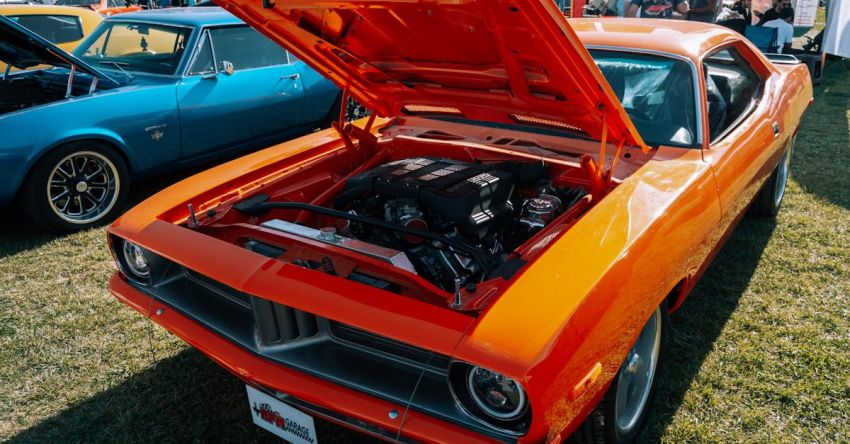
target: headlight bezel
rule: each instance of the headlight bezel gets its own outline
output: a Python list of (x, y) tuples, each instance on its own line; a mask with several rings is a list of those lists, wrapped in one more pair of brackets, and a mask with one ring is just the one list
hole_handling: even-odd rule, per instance
[[(138, 286), (146, 287), (153, 286), (167, 277), (170, 272), (169, 262), (141, 245), (115, 235), (109, 235), (110, 247), (113, 257), (122, 276), (128, 281)], [(127, 249), (128, 245), (136, 248), (147, 262), (148, 266), (148, 273), (145, 275), (135, 272), (133, 267), (130, 264), (130, 258), (127, 257)]]
[(135, 280), (144, 281), (150, 281), (151, 271), (151, 264), (148, 255), (143, 247), (130, 241), (124, 240), (120, 253), (122, 261), (126, 268), (125, 273), (131, 275)]
[[(531, 422), (531, 404), (527, 393), (520, 381), (485, 367), (460, 361), (453, 361), (449, 369), (448, 378), (449, 387), (456, 404), (460, 410), (477, 421), (499, 431), (517, 435), (521, 435), (527, 432)], [(486, 406), (486, 400), (476, 400), (470, 382), (474, 369), (479, 369), (497, 374), (515, 384), (519, 393), (521, 393), (517, 408), (507, 414), (494, 413), (487, 408), (482, 408), (482, 404)]]

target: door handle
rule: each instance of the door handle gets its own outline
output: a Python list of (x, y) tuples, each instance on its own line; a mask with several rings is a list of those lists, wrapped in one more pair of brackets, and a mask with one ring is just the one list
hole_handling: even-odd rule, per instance
[(280, 77), (282, 79), (297, 80), (300, 78), (300, 74), (292, 74), (290, 75), (284, 75)]
[(773, 122), (773, 125), (772, 123), (774, 138), (778, 138), (780, 133), (780, 126), (778, 122)]

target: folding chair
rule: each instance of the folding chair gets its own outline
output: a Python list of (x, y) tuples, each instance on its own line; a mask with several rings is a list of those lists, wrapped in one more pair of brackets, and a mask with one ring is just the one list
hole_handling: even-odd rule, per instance
[(751, 41), (758, 49), (764, 53), (778, 53), (778, 48), (777, 40), (778, 34), (778, 29), (770, 27), (758, 26), (747, 26), (745, 35), (747, 39)]

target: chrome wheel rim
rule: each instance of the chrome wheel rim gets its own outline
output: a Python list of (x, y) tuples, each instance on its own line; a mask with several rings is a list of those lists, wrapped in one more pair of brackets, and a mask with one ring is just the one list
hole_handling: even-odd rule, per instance
[(369, 111), (363, 105), (358, 102), (353, 98), (349, 96), (346, 105), (346, 113), (345, 120), (348, 122), (360, 119), (369, 115)]
[(775, 206), (778, 207), (781, 203), (783, 199), (787, 183), (788, 174), (789, 174), (792, 150), (794, 142), (793, 139), (791, 143), (784, 153), (777, 170), (777, 181), (775, 191)]
[(121, 185), (117, 169), (109, 159), (100, 153), (89, 151), (81, 151), (70, 154), (58, 162), (49, 175), (46, 190), (48, 202), (52, 210), (60, 219), (73, 224), (87, 224), (98, 220), (110, 211), (117, 201)]
[(621, 367), (617, 381), (616, 394), (614, 405), (615, 413), (615, 425), (620, 435), (627, 434), (635, 428), (647, 403), (656, 371), (660, 349), (662, 328), (661, 321), (661, 310), (659, 306), (649, 319)]

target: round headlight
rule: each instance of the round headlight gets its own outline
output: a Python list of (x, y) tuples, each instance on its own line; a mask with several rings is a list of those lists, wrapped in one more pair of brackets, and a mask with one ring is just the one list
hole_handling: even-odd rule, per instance
[(500, 420), (510, 420), (515, 419), (523, 414), (527, 406), (526, 397), (524, 391), (517, 381), (496, 372), (477, 366), (473, 366), (468, 369), (467, 382), (467, 388), (475, 404), (486, 414)]
[(150, 276), (150, 265), (144, 249), (138, 245), (124, 240), (122, 250), (124, 262), (126, 264), (127, 272), (131, 273), (133, 278), (141, 280), (147, 280)]

